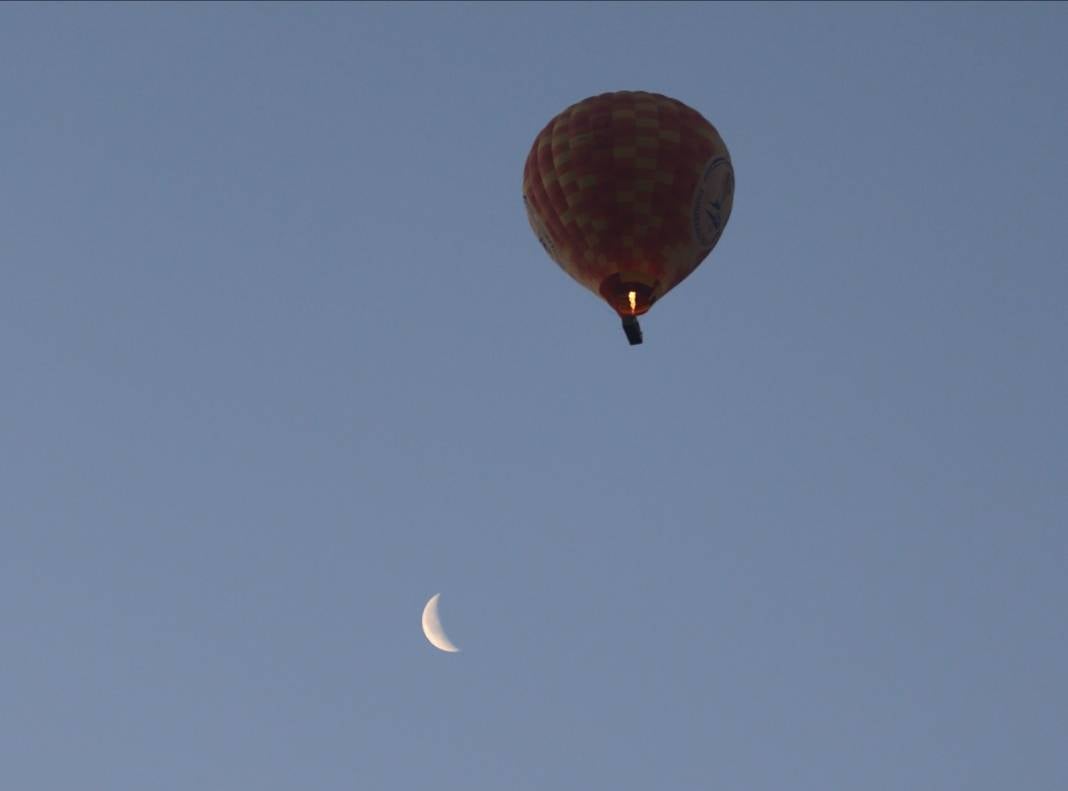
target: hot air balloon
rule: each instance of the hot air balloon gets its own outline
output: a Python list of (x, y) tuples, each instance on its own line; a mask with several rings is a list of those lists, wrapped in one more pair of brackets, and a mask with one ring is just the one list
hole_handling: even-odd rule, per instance
[(643, 342), (638, 320), (651, 306), (692, 273), (716, 245), (728, 220), (732, 206), (734, 175), (729, 153), (717, 130), (701, 114), (679, 101), (656, 93), (624, 91), (600, 94), (572, 105), (553, 118), (535, 139), (523, 169), (523, 197), (530, 225), (549, 256), (570, 276), (603, 299), (618, 313), (631, 346)]

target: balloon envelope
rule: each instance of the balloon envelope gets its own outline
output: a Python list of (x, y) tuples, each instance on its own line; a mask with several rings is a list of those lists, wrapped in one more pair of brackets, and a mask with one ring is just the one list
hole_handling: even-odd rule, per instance
[(550, 257), (573, 278), (609, 303), (626, 322), (648, 311), (650, 306), (689, 275), (707, 257), (719, 239), (731, 212), (735, 179), (729, 153), (717, 130), (695, 110), (672, 98), (653, 93), (624, 91), (598, 95), (573, 104), (551, 120), (535, 139), (524, 167), (523, 195), (530, 225)]

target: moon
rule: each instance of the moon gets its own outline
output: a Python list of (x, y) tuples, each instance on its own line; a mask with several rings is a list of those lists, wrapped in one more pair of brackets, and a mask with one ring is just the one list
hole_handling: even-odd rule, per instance
[(438, 613), (438, 601), (441, 594), (439, 593), (431, 597), (425, 606), (422, 615), (422, 629), (428, 641), (437, 649), (447, 652), (459, 652), (459, 648), (450, 641), (443, 628)]

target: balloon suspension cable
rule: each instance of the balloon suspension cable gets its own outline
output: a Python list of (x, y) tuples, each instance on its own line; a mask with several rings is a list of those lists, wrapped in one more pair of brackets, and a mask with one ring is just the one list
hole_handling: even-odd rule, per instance
[(642, 332), (637, 317), (632, 315), (622, 317), (622, 327), (631, 346), (642, 344), (643, 340)]

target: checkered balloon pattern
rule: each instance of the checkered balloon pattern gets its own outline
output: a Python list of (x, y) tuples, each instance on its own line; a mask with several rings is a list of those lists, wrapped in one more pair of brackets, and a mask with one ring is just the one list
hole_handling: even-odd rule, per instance
[(570, 106), (550, 121), (536, 138), (524, 166), (523, 197), (532, 228), (550, 257), (580, 283), (606, 300), (622, 316), (639, 315), (686, 277), (705, 259), (717, 242), (730, 215), (735, 182), (728, 150), (715, 128), (696, 111), (672, 98), (648, 92), (612, 92), (589, 98)]

